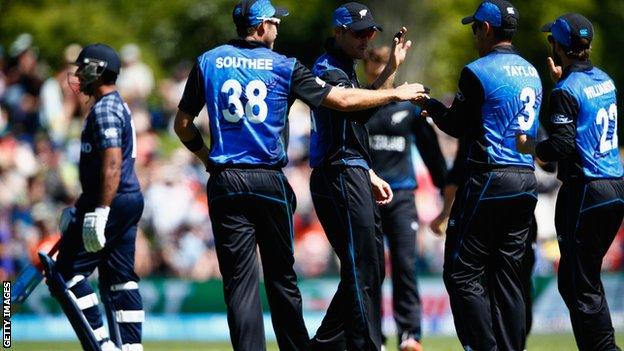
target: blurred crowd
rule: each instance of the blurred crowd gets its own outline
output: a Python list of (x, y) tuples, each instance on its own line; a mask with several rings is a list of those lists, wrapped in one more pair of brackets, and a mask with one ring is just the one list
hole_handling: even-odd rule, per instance
[[(83, 120), (93, 102), (83, 95), (75, 93), (67, 80), (74, 70), (73, 62), (82, 48), (76, 44), (69, 45), (62, 54), (64, 65), (53, 67), (38, 58), (38, 51), (32, 37), (26, 33), (18, 36), (7, 49), (0, 47), (0, 279), (5, 280), (15, 276), (24, 265), (35, 259), (39, 250), (48, 251), (59, 238), (58, 219), (62, 209), (73, 204), (81, 192), (77, 168), (80, 152), (80, 134)], [(219, 279), (219, 273), (207, 205), (205, 188), (208, 175), (198, 161), (179, 143), (172, 130), (172, 123), (192, 62), (181, 62), (171, 69), (166, 78), (156, 79), (150, 67), (142, 61), (140, 47), (130, 43), (118, 48), (123, 64), (117, 83), (119, 91), (131, 109), (137, 135), (137, 150), (136, 167), (145, 198), (145, 209), (137, 236), (136, 269), (140, 276), (170, 276), (196, 280)], [(314, 212), (309, 189), (308, 151), (310, 124), (309, 111), (304, 104), (297, 102), (292, 107), (290, 117), (289, 165), (284, 171), (297, 195), (297, 206), (295, 218), (295, 246), (296, 268), (301, 277), (314, 277), (338, 274), (337, 262)], [(440, 191), (434, 187), (424, 166), (416, 154), (415, 163), (419, 185), (416, 196), (420, 219), (418, 234), (419, 270), (424, 274), (442, 272), (443, 238), (436, 237), (428, 228), (428, 222), (435, 218), (441, 206)], [(537, 171), (540, 182), (540, 199), (536, 213), (539, 228), (536, 273), (546, 275), (555, 273), (559, 256), (553, 219), (556, 192), (560, 184), (553, 175)], [(604, 262), (604, 270), (615, 271), (624, 266), (624, 231), (621, 230)], [(439, 132), (442, 150), (451, 165), (456, 149), (455, 140)], [(203, 111), (197, 122), (207, 132), (207, 117)]]

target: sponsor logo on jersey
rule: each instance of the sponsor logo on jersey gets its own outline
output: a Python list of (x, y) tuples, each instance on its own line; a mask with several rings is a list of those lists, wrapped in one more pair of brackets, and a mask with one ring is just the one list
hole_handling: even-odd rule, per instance
[(561, 114), (555, 114), (551, 116), (551, 122), (556, 125), (559, 125), (571, 123), (573, 121), (571, 117)]

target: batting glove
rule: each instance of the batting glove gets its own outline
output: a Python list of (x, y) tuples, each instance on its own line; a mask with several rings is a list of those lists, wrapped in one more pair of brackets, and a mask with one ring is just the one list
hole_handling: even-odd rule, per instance
[(68, 228), (71, 222), (73, 222), (75, 218), (75, 208), (73, 207), (67, 207), (62, 210), (62, 211), (59, 222), (59, 229), (61, 233), (62, 234), (66, 233), (65, 232)]
[(110, 207), (97, 207), (94, 212), (90, 212), (85, 214), (84, 218), (82, 235), (85, 249), (89, 252), (96, 252), (100, 250), (104, 247), (106, 241), (105, 236), (105, 230), (108, 217), (110, 211)]

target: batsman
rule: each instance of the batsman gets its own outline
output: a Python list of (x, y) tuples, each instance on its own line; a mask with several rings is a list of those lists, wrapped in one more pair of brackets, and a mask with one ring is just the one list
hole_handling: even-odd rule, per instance
[[(80, 179), (83, 192), (75, 204), (75, 211), (64, 211), (61, 221), (68, 224), (60, 243), (57, 262), (41, 252), (40, 256), (51, 293), (58, 301), (76, 333), (84, 350), (95, 351), (121, 350), (128, 351), (142, 351), (141, 336), (144, 313), (138, 287), (139, 278), (134, 271), (135, 242), (138, 222), (143, 210), (144, 202), (134, 167), (136, 152), (136, 138), (130, 111), (117, 91), (115, 84), (121, 65), (120, 58), (112, 48), (103, 44), (92, 44), (83, 49), (75, 62), (77, 66), (74, 76), (78, 82), (80, 91), (95, 101), (84, 122), (81, 137), (81, 152), (79, 166)], [(97, 267), (99, 274), (99, 289), (109, 328), (104, 327), (97, 296), (87, 279)]]

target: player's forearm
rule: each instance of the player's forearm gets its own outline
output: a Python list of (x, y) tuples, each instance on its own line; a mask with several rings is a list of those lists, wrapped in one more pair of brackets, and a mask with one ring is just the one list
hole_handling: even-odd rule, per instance
[(380, 106), (396, 101), (400, 100), (394, 89), (375, 90), (357, 89), (345, 89), (333, 88), (323, 102), (323, 106), (336, 110), (346, 112), (363, 110)]
[(110, 206), (117, 192), (119, 185), (121, 174), (121, 163), (122, 159), (121, 154), (121, 149), (117, 148), (107, 149), (103, 152), (102, 175), (102, 182), (101, 197), (99, 206), (111, 207)]
[(174, 130), (176, 134), (185, 147), (197, 157), (207, 166), (208, 162), (209, 150), (204, 141), (201, 135), (201, 133), (194, 124), (193, 121), (194, 117), (178, 109), (174, 123)]
[(371, 85), (371, 89), (375, 90), (380, 89), (388, 89), (392, 88), (395, 78), (396, 68), (393, 69), (390, 64), (387, 64), (381, 74), (377, 78)]

